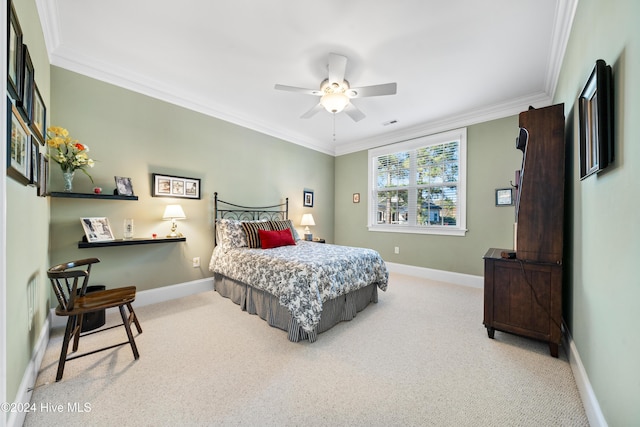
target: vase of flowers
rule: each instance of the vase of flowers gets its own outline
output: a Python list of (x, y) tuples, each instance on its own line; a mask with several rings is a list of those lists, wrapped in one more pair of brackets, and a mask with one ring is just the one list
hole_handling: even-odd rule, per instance
[(47, 132), (49, 153), (47, 155), (48, 158), (58, 163), (62, 169), (64, 181), (64, 192), (71, 192), (74, 174), (76, 170), (80, 170), (89, 177), (93, 184), (93, 179), (86, 169), (94, 166), (94, 162), (88, 155), (89, 147), (71, 138), (67, 129), (59, 127), (48, 127)]

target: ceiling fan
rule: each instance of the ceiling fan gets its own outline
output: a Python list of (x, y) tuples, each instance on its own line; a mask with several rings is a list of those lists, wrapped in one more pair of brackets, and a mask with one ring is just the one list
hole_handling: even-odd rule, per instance
[(274, 89), (295, 92), (316, 96), (320, 96), (320, 102), (300, 117), (303, 118), (310, 118), (324, 108), (329, 112), (335, 114), (343, 111), (356, 122), (361, 120), (366, 117), (351, 101), (351, 99), (364, 97), (388, 95), (396, 94), (397, 88), (397, 83), (393, 83), (351, 88), (349, 82), (344, 78), (346, 69), (347, 57), (330, 52), (328, 66), (328, 78), (322, 81), (319, 90), (302, 88), (277, 84)]

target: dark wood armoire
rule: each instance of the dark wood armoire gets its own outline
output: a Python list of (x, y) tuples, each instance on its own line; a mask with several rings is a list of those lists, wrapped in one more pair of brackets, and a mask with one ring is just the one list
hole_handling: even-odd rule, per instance
[(563, 234), (565, 165), (564, 108), (563, 104), (525, 111), (519, 114), (519, 133), (515, 147), (523, 152), (523, 158), (516, 196), (516, 223), (515, 250), (492, 248), (485, 253), (484, 323), (490, 338), (494, 338), (495, 330), (512, 333), (548, 342), (552, 356), (557, 357), (561, 339)]

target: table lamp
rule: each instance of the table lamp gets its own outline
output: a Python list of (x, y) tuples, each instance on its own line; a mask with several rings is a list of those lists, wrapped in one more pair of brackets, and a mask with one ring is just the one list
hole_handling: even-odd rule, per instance
[(304, 232), (304, 236), (305, 240), (310, 241), (312, 240), (312, 235), (310, 231), (309, 226), (314, 226), (316, 225), (313, 218), (312, 214), (303, 214), (300, 225), (305, 226)]
[(172, 220), (171, 233), (166, 237), (171, 238), (184, 237), (181, 233), (176, 232), (177, 226), (176, 220), (181, 219), (179, 220), (186, 219), (186, 216), (181, 206), (177, 204), (173, 205), (167, 205), (164, 212), (163, 216), (163, 220)]

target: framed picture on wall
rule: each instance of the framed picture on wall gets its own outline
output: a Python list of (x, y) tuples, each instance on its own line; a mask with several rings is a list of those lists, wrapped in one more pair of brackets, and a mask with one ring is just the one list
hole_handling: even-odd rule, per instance
[(513, 192), (512, 188), (503, 188), (501, 189), (495, 189), (495, 206), (513, 206)]
[(308, 207), (313, 207), (314, 203), (314, 192), (310, 190), (304, 190), (303, 193), (303, 206)]
[(9, 98), (7, 98), (7, 161), (7, 175), (26, 186), (30, 181), (30, 168), (31, 148), (29, 138), (29, 130), (18, 111)]
[(201, 180), (197, 178), (190, 178), (184, 177), (163, 175), (154, 173), (152, 176), (152, 197), (172, 197), (198, 199), (201, 199)]
[(40, 184), (38, 188), (38, 196), (45, 197), (48, 193), (48, 185), (49, 165), (49, 161), (46, 156), (41, 154), (40, 156), (40, 170), (39, 174), (40, 178)]
[(605, 169), (614, 160), (613, 129), (613, 83), (611, 67), (602, 60), (597, 60), (592, 72), (578, 100), (579, 105), (580, 151), (580, 180), (584, 179)]
[(29, 135), (31, 159), (30, 157), (30, 179), (29, 184), (36, 187), (40, 187), (40, 160), (39, 143), (37, 139), (34, 135)]
[(33, 88), (33, 98), (30, 115), (31, 119), (31, 125), (30, 125), (32, 132), (39, 140), (40, 144), (44, 145), (45, 141), (46, 127), (46, 107), (37, 85), (34, 81)]
[(16, 102), (20, 101), (20, 96), (22, 88), (21, 83), (22, 61), (22, 39), (23, 35), (12, 1), (9, 12), (8, 33), (8, 51), (7, 88), (10, 95)]
[(33, 98), (34, 68), (27, 46), (23, 44), (22, 49), (22, 66), (23, 64), (21, 83), (21, 95), (19, 100), (16, 100), (16, 105), (19, 109), (24, 119), (29, 125), (31, 121), (30, 112), (31, 114), (31, 106)]

